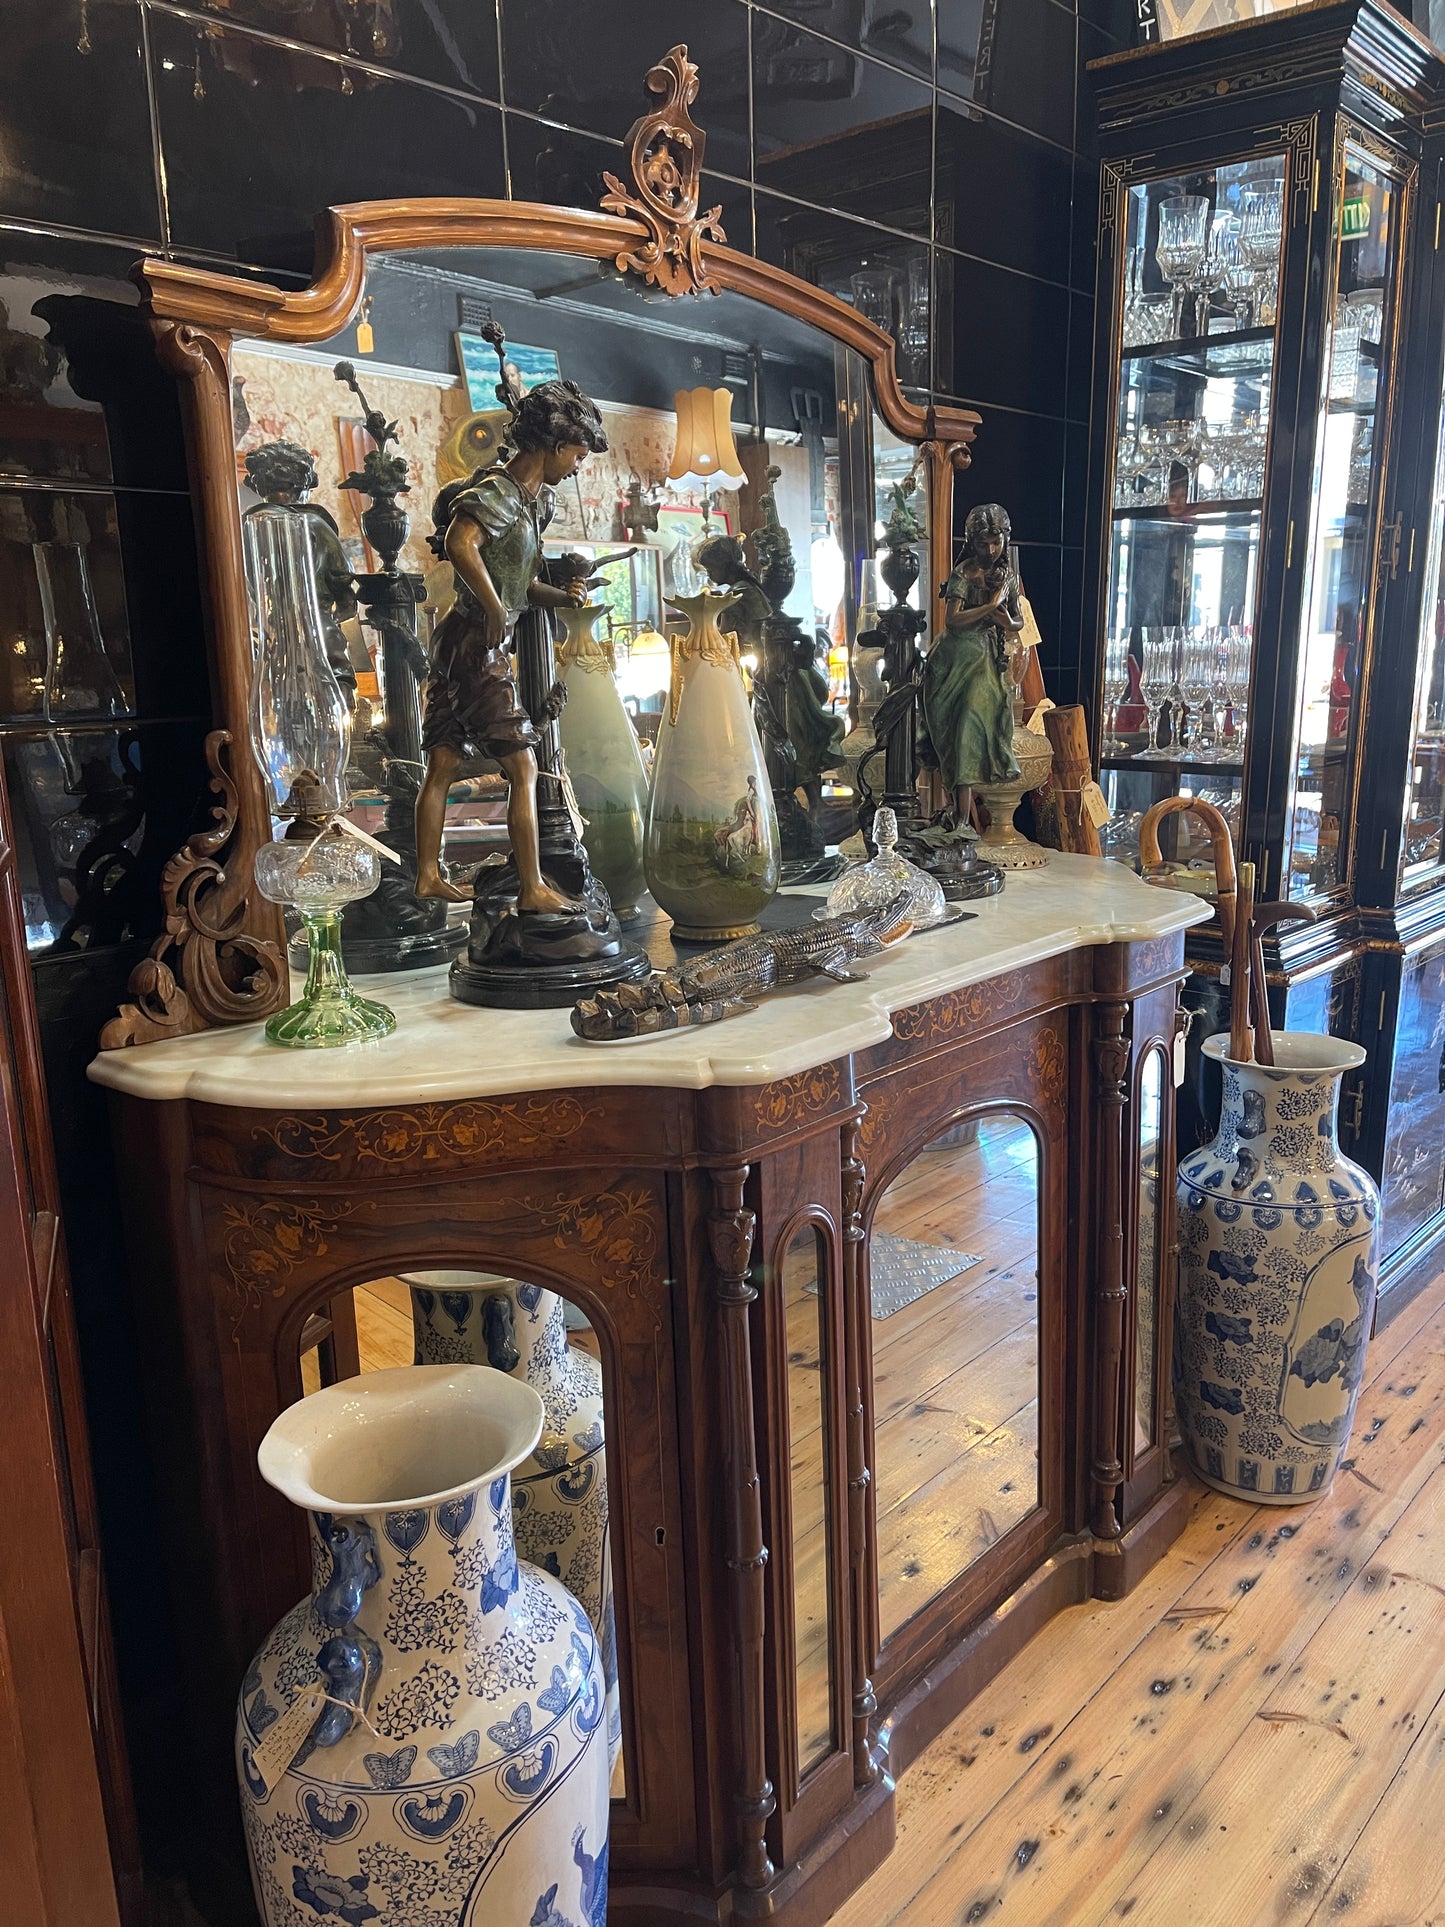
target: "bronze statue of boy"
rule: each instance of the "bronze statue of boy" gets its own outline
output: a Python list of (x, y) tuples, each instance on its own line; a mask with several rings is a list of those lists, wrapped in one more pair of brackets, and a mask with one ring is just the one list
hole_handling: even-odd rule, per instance
[[(442, 490), (437, 500), (432, 548), (453, 565), (457, 598), (435, 634), (423, 732), (427, 771), (417, 802), (418, 895), (464, 901), (469, 894), (445, 878), (439, 857), (449, 787), (470, 748), (482, 751), (499, 761), (508, 781), (508, 829), (518, 877), (518, 912), (568, 912), (583, 908), (554, 888), (541, 871), (537, 805), (537, 729), (522, 705), (507, 648), (516, 620), (526, 607), (583, 606), (589, 593), (582, 582), (557, 587), (543, 579), (543, 535), (553, 516), (556, 486), (573, 476), (588, 455), (608, 449), (597, 406), (571, 381), (553, 379), (517, 400), (507, 441), (514, 452), (506, 462)], [(565, 700), (565, 685), (558, 683), (548, 699), (549, 715), (556, 716)]]

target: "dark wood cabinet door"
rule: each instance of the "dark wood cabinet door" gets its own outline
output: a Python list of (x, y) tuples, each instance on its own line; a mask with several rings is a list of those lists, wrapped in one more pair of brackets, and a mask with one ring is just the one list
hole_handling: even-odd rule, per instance
[(133, 1826), (118, 1717), (77, 1353), (5, 788), (0, 780), (0, 1253), (0, 1448), (3, 1452), (3, 1526), (0, 1530), (0, 1894), (0, 1914), (27, 1927), (119, 1927), (123, 1902), (136, 1891)]

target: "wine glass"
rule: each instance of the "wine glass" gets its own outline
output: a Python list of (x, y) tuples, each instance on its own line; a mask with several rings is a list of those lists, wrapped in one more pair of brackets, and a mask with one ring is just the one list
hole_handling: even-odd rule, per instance
[(1143, 630), (1140, 689), (1147, 711), (1147, 745), (1138, 754), (1139, 759), (1163, 760), (1170, 754), (1158, 747), (1157, 738), (1162, 708), (1168, 697), (1174, 674), (1173, 632), (1157, 627)]
[(1204, 742), (1204, 706), (1209, 697), (1213, 679), (1214, 661), (1217, 651), (1212, 633), (1190, 629), (1186, 634), (1179, 680), (1184, 702), (1188, 705), (1189, 756), (1195, 762), (1211, 762), (1215, 760), (1214, 746)]
[(1282, 232), (1284, 180), (1276, 178), (1243, 196), (1241, 207), (1241, 234), (1246, 254), (1259, 279), (1255, 313), (1256, 325), (1273, 325), (1276, 320), (1280, 245)]
[(1229, 625), (1224, 651), (1224, 679), (1232, 719), (1234, 760), (1243, 760), (1246, 739), (1251, 666), (1252, 642), (1250, 631), (1237, 625)]
[(1244, 330), (1252, 324), (1258, 278), (1258, 272), (1245, 248), (1241, 224), (1236, 226), (1225, 270), (1225, 291), (1233, 309), (1234, 321), (1237, 329)]
[(1203, 257), (1195, 279), (1195, 334), (1208, 338), (1212, 297), (1226, 287), (1230, 257), (1238, 237), (1238, 218), (1228, 213), (1215, 216), (1210, 228)]
[(1170, 753), (1177, 758), (1182, 754), (1184, 696), (1181, 684), (1183, 653), (1191, 632), (1185, 625), (1167, 629), (1171, 666), (1171, 679), (1166, 699), (1169, 705), (1171, 730)]
[(1182, 195), (1162, 201), (1159, 208), (1159, 230), (1154, 257), (1173, 296), (1172, 337), (1177, 339), (1182, 333), (1184, 299), (1200, 270), (1207, 245), (1210, 204), (1203, 195)]
[(1102, 752), (1107, 755), (1126, 755), (1129, 747), (1117, 734), (1118, 705), (1128, 688), (1129, 640), (1127, 633), (1110, 637), (1106, 643), (1103, 676), (1103, 688), (1107, 732)]

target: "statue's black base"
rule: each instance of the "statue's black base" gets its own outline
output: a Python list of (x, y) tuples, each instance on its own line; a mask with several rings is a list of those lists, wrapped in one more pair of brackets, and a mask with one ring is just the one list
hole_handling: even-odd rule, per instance
[(651, 963), (641, 947), (623, 938), (613, 918), (610, 932), (596, 930), (585, 915), (570, 917), (511, 912), (498, 926), (482, 959), (467, 953), (453, 963), (448, 984), (453, 997), (467, 1004), (519, 1009), (565, 1007), (596, 990), (643, 979), (651, 973)]
[(577, 900), (577, 910), (554, 913), (520, 912), (516, 906), (518, 879), (512, 858), (484, 872), (472, 911), (467, 951), (454, 962), (450, 976), (451, 995), (465, 1003), (510, 1008), (562, 1007), (595, 990), (645, 977), (652, 969), (643, 947), (624, 937), (605, 889), (593, 878), (580, 852), (555, 856), (545, 872), (554, 886)]
[[(450, 963), (466, 946), (468, 933), (465, 923), (445, 924), (438, 930), (349, 938), (344, 917), (342, 927), (342, 954), (348, 972), (357, 975), (401, 972), (436, 967)], [(293, 968), (304, 972), (307, 966), (307, 947), (303, 941), (293, 939), (287, 953)]]
[(901, 854), (934, 877), (942, 889), (946, 902), (956, 903), (999, 894), (1005, 886), (1004, 871), (978, 855), (974, 834), (960, 835), (941, 845), (927, 840), (919, 834), (920, 823), (906, 823), (900, 812), (900, 833), (898, 845)]

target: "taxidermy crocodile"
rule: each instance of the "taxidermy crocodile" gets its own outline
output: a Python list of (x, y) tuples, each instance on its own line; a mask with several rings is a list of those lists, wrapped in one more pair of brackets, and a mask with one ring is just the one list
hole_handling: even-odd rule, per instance
[(910, 933), (909, 892), (905, 889), (885, 905), (782, 932), (761, 934), (704, 954), (639, 984), (625, 984), (578, 1002), (570, 1015), (573, 1031), (588, 1042), (637, 1037), (716, 1022), (753, 1007), (759, 994), (820, 975), (842, 982), (863, 980), (847, 966), (854, 960), (875, 953)]

